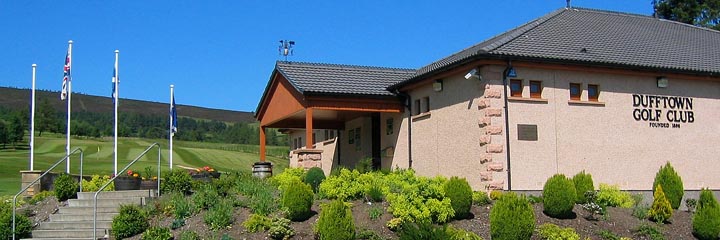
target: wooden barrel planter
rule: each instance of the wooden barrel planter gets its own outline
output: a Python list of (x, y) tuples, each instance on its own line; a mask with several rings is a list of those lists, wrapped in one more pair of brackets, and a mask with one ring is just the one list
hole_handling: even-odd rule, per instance
[(263, 178), (267, 178), (272, 176), (272, 163), (268, 162), (256, 162), (253, 166), (252, 170), (252, 174), (254, 177)]
[(128, 177), (119, 177), (114, 180), (115, 191), (125, 190), (139, 190), (142, 182), (140, 178)]

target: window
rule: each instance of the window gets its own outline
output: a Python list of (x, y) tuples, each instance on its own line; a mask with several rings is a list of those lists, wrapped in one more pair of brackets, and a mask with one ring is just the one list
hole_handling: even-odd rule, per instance
[(316, 139), (316, 135), (314, 132), (312, 135), (312, 140), (311, 138), (312, 141), (311, 142), (312, 144), (316, 143), (317, 137)]
[(386, 121), (386, 135), (392, 135), (394, 133), (393, 130), (393, 118), (388, 118)]
[(354, 133), (354, 129), (350, 129), (349, 131), (348, 129), (348, 144), (354, 144), (355, 137)]
[(355, 138), (354, 143), (355, 141), (355, 147), (356, 151), (360, 151), (361, 149), (361, 133), (360, 128), (356, 128), (354, 138)]
[(533, 98), (541, 98), (542, 89), (542, 85), (541, 81), (530, 81), (530, 97)]
[(581, 84), (577, 83), (570, 83), (570, 88), (569, 86), (570, 94), (570, 99), (573, 100), (580, 100), (581, 94)]
[(511, 80), (510, 87), (511, 93), (511, 97), (522, 97), (522, 80)]
[(423, 100), (424, 105), (422, 106), (424, 106), (423, 111), (423, 113), (429, 112), (430, 110), (430, 102), (429, 97), (424, 97)]
[(299, 139), (295, 138), (293, 140), (293, 149), (297, 149), (298, 147), (298, 140)]
[(588, 89), (588, 101), (593, 101), (597, 102), (598, 101), (599, 93), (599, 89), (598, 85), (588, 84), (587, 91)]
[(329, 130), (329, 138), (327, 139), (334, 139), (335, 137), (335, 130)]
[(413, 113), (411, 114), (416, 115), (420, 113), (421, 106), (420, 105), (420, 99), (416, 99), (414, 102), (413, 109)]

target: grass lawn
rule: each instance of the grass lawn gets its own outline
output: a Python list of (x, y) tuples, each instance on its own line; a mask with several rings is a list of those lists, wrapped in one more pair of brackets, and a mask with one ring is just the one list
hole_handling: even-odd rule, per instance
[[(192, 167), (210, 166), (219, 171), (236, 171), (251, 172), (252, 164), (260, 159), (257, 152), (258, 146), (233, 144), (209, 143), (201, 143), (174, 141), (173, 152), (173, 166), (181, 165)], [(79, 147), (84, 151), (83, 157), (84, 175), (96, 174), (109, 175), (113, 173), (113, 138), (104, 138), (102, 139), (71, 139), (72, 150)], [(29, 170), (29, 150), (26, 145), (13, 149), (0, 149), (0, 196), (16, 194), (20, 189), (20, 170)], [(118, 171), (133, 160), (155, 141), (160, 144), (161, 170), (169, 170), (168, 145), (167, 139), (151, 139), (119, 138), (118, 143)], [(34, 170), (46, 170), (56, 162), (65, 156), (65, 138), (61, 136), (51, 136), (47, 134), (42, 137), (36, 137), (34, 166)], [(145, 166), (157, 166), (158, 147), (155, 147), (129, 169), (143, 173)], [(267, 156), (267, 160), (273, 163), (273, 170), (275, 174), (282, 172), (289, 164), (289, 160), (276, 157), (278, 154), (274, 156)], [(80, 166), (80, 158), (78, 154), (71, 157), (71, 173), (78, 175)], [(287, 147), (273, 146), (268, 146), (269, 153), (280, 153), (286, 151)], [(65, 169), (65, 164), (63, 163), (52, 171), (62, 173)]]

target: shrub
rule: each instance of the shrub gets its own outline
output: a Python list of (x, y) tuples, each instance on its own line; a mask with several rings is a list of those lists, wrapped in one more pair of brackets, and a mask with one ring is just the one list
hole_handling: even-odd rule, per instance
[(401, 228), (399, 234), (399, 240), (424, 240), (447, 239), (451, 239), (450, 235), (448, 234), (447, 225), (439, 226), (435, 226), (427, 222), (422, 223), (404, 223)]
[(654, 200), (651, 208), (648, 213), (649, 218), (659, 223), (663, 223), (671, 217), (673, 212), (670, 203), (665, 196), (663, 190), (662, 185), (658, 185), (654, 191)]
[(302, 181), (305, 177), (306, 172), (305, 172), (304, 168), (286, 168), (283, 172), (270, 178), (271, 183), (274, 185), (281, 191), (283, 190), (283, 186), (295, 180), (299, 180)]
[(183, 219), (174, 219), (172, 223), (170, 228), (174, 230), (175, 229), (177, 229), (185, 225), (185, 220)]
[[(85, 192), (94, 192), (96, 191), (106, 183), (110, 181), (111, 177), (106, 175), (102, 177), (99, 176), (101, 175), (92, 175), (91, 180), (89, 180), (81, 179), (82, 183), (82, 191)], [(114, 189), (114, 183), (110, 183), (103, 191), (113, 191)]]
[(510, 192), (505, 194), (499, 199), (496, 202), (490, 213), (490, 226), (491, 238), (495, 240), (513, 239), (530, 239), (535, 228), (535, 218), (533, 208), (524, 196), (519, 197), (514, 193)]
[[(12, 228), (12, 204), (6, 204), (6, 202), (0, 202), (0, 239), (13, 239)], [(17, 239), (26, 238), (30, 238), (33, 227), (33, 224), (30, 219), (26, 216), (22, 214), (17, 214), (15, 219), (16, 223), (16, 227), (15, 231)]]
[(404, 223), (404, 220), (401, 218), (396, 218), (398, 217), (390, 219), (387, 223), (386, 221), (386, 225), (391, 231), (395, 231), (400, 230), (400, 229)]
[(223, 197), (225, 197), (229, 195), (235, 186), (236, 180), (237, 182), (238, 174), (236, 173), (227, 173), (229, 174), (224, 174), (219, 178), (212, 181), (211, 183), (217, 194)]
[(572, 215), (572, 211), (577, 198), (573, 182), (562, 174), (556, 174), (549, 178), (546, 182), (543, 189), (543, 205), (545, 214), (551, 217), (562, 218), (566, 218)]
[(652, 226), (646, 224), (642, 224), (639, 226), (634, 231), (636, 236), (643, 236), (647, 237), (652, 240), (665, 240), (665, 238), (660, 230)]
[(173, 239), (173, 236), (169, 228), (156, 226), (153, 226), (146, 230), (142, 235), (142, 240), (168, 240)]
[(320, 240), (332, 239), (343, 240), (350, 240), (355, 239), (355, 228), (351, 211), (345, 204), (345, 203), (339, 200), (335, 200), (323, 206), (315, 230)]
[(326, 179), (324, 172), (321, 168), (317, 167), (314, 167), (309, 169), (305, 175), (304, 180), (305, 183), (309, 184), (312, 188), (313, 192), (318, 192), (318, 188), (321, 182)]
[(176, 192), (184, 194), (188, 194), (190, 192), (192, 185), (192, 179), (188, 172), (180, 168), (176, 168), (168, 173), (164, 174), (164, 181), (161, 181), (161, 192), (165, 193)]
[(598, 192), (596, 191), (587, 191), (584, 195), (588, 201), (587, 203), (581, 204), (582, 208), (589, 212), (591, 214), (585, 219), (592, 220), (597, 220), (596, 214), (597, 215), (602, 215), (604, 218), (606, 215), (606, 208), (604, 205), (598, 204), (597, 200), (597, 196)]
[(79, 186), (78, 182), (69, 175), (65, 173), (61, 173), (54, 181), (54, 190), (56, 198), (60, 201), (65, 201), (72, 198), (72, 199), (77, 198), (77, 193), (79, 190)]
[(32, 198), (27, 202), (31, 204), (35, 204), (44, 200), (48, 197), (50, 196), (54, 196), (55, 193), (52, 191), (42, 191), (32, 196)]
[(489, 198), (492, 200), (498, 200), (503, 194), (503, 192), (499, 190), (492, 190), (491, 192), (490, 190)]
[(646, 204), (636, 204), (634, 208), (633, 209), (632, 215), (642, 220), (648, 218), (648, 213), (650, 209)]
[[(257, 178), (250, 175), (240, 175), (238, 178), (236, 188), (238, 192), (246, 197), (247, 205), (252, 211), (254, 213), (266, 216), (273, 212), (278, 207), (275, 199), (276, 193), (276, 188), (271, 185), (269, 181)], [(297, 178), (298, 182), (299, 178)]]
[(448, 226), (446, 230), (450, 240), (482, 240), (482, 238), (478, 236), (478, 235), (472, 232), (450, 226)]
[(197, 209), (204, 209), (206, 210), (212, 208), (216, 204), (218, 199), (220, 199), (220, 196), (212, 185), (205, 185), (201, 187), (200, 186), (199, 190), (192, 195), (192, 199), (194, 204)]
[(200, 240), (200, 238), (196, 232), (189, 230), (185, 230), (187, 231), (182, 231), (179, 235), (179, 240)]
[(702, 240), (717, 239), (720, 234), (720, 207), (712, 192), (707, 189), (703, 189), (700, 194), (700, 197), (698, 203), (697, 210), (693, 216), (692, 224), (693, 234), (695, 237)]
[(368, 201), (377, 202), (382, 202), (383, 200), (384, 195), (381, 188), (378, 184), (372, 184), (365, 193), (367, 202)]
[(472, 190), (465, 178), (452, 177), (449, 181), (447, 181), (444, 185), (445, 196), (450, 199), (451, 205), (455, 213), (455, 219), (463, 219), (468, 217), (469, 215), (472, 202)]
[(569, 227), (567, 228), (562, 228), (554, 224), (550, 223), (545, 223), (538, 228), (538, 233), (542, 239), (551, 240), (580, 240), (580, 237), (574, 229)]
[(472, 194), (472, 200), (473, 204), (480, 206), (482, 206), (487, 205), (491, 203), (491, 201), (487, 193), (480, 191), (474, 191)]
[(190, 217), (194, 211), (193, 206), (190, 202), (187, 197), (180, 193), (172, 193), (170, 203), (172, 207), (172, 212), (176, 219), (184, 219)]
[(217, 230), (229, 227), (234, 222), (233, 215), (233, 208), (231, 203), (227, 200), (221, 200), (218, 204), (213, 207), (206, 213), (204, 217), (204, 221), (209, 228), (213, 230)]
[(271, 225), (271, 219), (268, 217), (256, 214), (251, 214), (248, 219), (244, 222), (242, 224), (246, 229), (248, 232), (252, 233), (260, 231), (264, 231), (269, 229)]
[(594, 191), (594, 185), (591, 174), (586, 174), (584, 170), (579, 173), (575, 175), (572, 179), (575, 186), (576, 194), (577, 195), (576, 202), (577, 204), (587, 203), (587, 200), (585, 196), (585, 192), (590, 191)]
[(292, 221), (303, 221), (310, 217), (311, 213), (311, 208), (314, 196), (310, 186), (298, 180), (294, 180), (287, 184), (282, 194), (281, 203), (283, 209), (286, 213), (285, 216)]
[(697, 204), (697, 199), (689, 198), (687, 198), (685, 202), (686, 202), (686, 205), (688, 212), (694, 212), (696, 208)]
[(282, 240), (288, 239), (294, 235), (295, 235), (295, 231), (291, 228), (290, 223), (292, 222), (288, 219), (282, 218), (273, 218), (272, 222), (268, 231), (269, 235), (272, 239), (277, 239), (275, 240), (284, 239)]
[(373, 171), (373, 169), (372, 158), (368, 157), (366, 157), (357, 162), (355, 166), (355, 170), (359, 171), (361, 173), (365, 173)]
[(673, 209), (678, 209), (680, 205), (682, 198), (684, 194), (684, 190), (683, 183), (681, 177), (677, 174), (668, 161), (665, 166), (661, 167), (655, 177), (653, 185), (653, 189), (656, 189), (658, 185), (662, 185), (665, 194)]
[(371, 220), (377, 220), (383, 213), (383, 209), (380, 207), (376, 207), (378, 206), (374, 207), (373, 207), (368, 210), (369, 212), (369, 216)]
[(385, 238), (380, 237), (377, 233), (371, 230), (367, 229), (361, 229), (359, 230), (358, 230), (356, 235), (356, 239), (371, 240), (382, 240)]
[(596, 199), (596, 203), (604, 207), (613, 207), (632, 208), (634, 205), (634, 201), (630, 193), (621, 191), (619, 190), (619, 186), (615, 185), (610, 185), (601, 183), (599, 187), (599, 191), (597, 192)]
[(365, 191), (363, 184), (358, 180), (362, 174), (356, 170), (349, 170), (342, 167), (336, 174), (329, 177), (322, 182), (319, 187), (319, 195), (325, 198), (331, 199), (348, 200), (360, 199)]
[(136, 205), (121, 205), (119, 214), (113, 218), (112, 225), (112, 234), (118, 239), (130, 237), (141, 233), (145, 231), (149, 226), (148, 221), (148, 217), (145, 212), (141, 210), (140, 206)]

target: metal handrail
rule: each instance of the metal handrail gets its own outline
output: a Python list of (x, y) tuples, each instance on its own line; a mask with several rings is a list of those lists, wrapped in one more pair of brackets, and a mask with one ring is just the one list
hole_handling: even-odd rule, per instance
[[(157, 196), (160, 197), (160, 170), (161, 148), (158, 143), (154, 143), (151, 145), (137, 157), (123, 168), (123, 169), (118, 172), (124, 173), (129, 167), (135, 163), (146, 154), (154, 147), (157, 146), (158, 148), (158, 161), (157, 159), (158, 167), (158, 177), (157, 181), (158, 183)], [(96, 191), (94, 195), (93, 221), (93, 239), (97, 239), (97, 234), (96, 236), (97, 228), (97, 200), (98, 194), (102, 191), (120, 175), (116, 174), (107, 182)]]
[(36, 183), (39, 181), (52, 170), (56, 167), (61, 163), (67, 160), (73, 154), (79, 151), (80, 153), (81, 170), (80, 171), (80, 189), (82, 192), (82, 164), (84, 156), (84, 153), (82, 149), (78, 147), (58, 161), (36, 179), (26, 186), (13, 197), (13, 203), (12, 224), (12, 228), (13, 240), (15, 240), (16, 236), (16, 203), (17, 197), (21, 194), (26, 191)]

